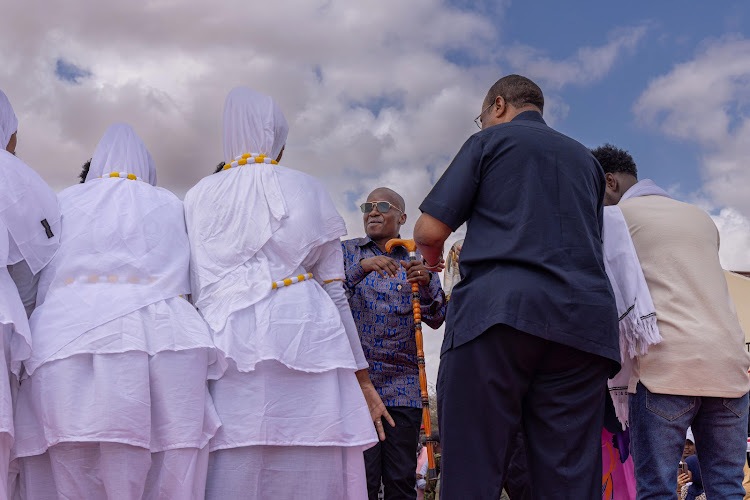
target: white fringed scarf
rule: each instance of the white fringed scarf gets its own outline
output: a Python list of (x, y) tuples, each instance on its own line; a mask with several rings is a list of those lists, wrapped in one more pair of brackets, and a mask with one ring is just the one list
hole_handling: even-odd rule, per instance
[[(616, 376), (609, 380), (608, 384), (618, 418), (625, 429), (628, 419), (628, 386), (632, 368), (632, 358), (646, 354), (650, 346), (659, 343), (662, 339), (658, 329), (655, 308), (626, 222), (620, 209), (616, 206), (609, 206), (604, 208), (603, 245), (605, 268), (614, 292), (619, 320), (621, 363), (622, 367)], [(650, 180), (646, 179), (631, 187), (623, 196), (621, 201), (634, 197), (653, 195), (670, 197)]]

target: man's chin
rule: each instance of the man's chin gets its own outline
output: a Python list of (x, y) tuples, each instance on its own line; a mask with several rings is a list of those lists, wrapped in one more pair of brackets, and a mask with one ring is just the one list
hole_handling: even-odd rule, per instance
[(366, 230), (366, 234), (370, 239), (374, 240), (378, 240), (383, 238), (383, 233), (381, 230), (369, 231), (371, 230)]

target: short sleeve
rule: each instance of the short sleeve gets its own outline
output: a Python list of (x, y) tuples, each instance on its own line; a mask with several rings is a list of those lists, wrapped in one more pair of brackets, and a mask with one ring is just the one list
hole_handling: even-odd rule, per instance
[(470, 218), (479, 185), (483, 147), (481, 141), (476, 134), (467, 140), (451, 163), (420, 206), (420, 210), (444, 223), (454, 231)]

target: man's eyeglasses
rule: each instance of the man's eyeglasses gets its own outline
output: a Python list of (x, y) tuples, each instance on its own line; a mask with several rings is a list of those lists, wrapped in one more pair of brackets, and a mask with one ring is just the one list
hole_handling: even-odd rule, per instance
[(482, 115), (486, 113), (495, 103), (497, 99), (496, 97), (495, 100), (486, 107), (474, 120), (474, 121), (478, 128), (482, 129)]
[(404, 212), (396, 206), (387, 201), (374, 201), (362, 203), (360, 206), (362, 213), (368, 213), (372, 212), (373, 208), (377, 208), (378, 213), (384, 214), (388, 212), (392, 207), (401, 213)]

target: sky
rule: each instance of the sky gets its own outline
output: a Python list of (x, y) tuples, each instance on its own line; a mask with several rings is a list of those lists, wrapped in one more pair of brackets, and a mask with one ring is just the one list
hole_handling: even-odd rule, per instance
[[(476, 0), (410, 0), (228, 1), (170, 0), (118, 2), (35, 0), (5, 3), (0, 13), (0, 88), (9, 96), (19, 120), (17, 153), (57, 191), (75, 183), (80, 170), (108, 126), (120, 120), (132, 124), (155, 158), (160, 185), (180, 196), (222, 161), (221, 121), (224, 98), (231, 88), (244, 84), (275, 98), (291, 126), (282, 164), (320, 177), (346, 220), (351, 238), (364, 235), (358, 206), (372, 189), (385, 184), (406, 198), (408, 219), (402, 235), (410, 236), (420, 203), (465, 140), (477, 130), (473, 120), (490, 85), (505, 74), (518, 73), (532, 78), (544, 90), (546, 123), (591, 148), (609, 142), (630, 151), (638, 166), (640, 178), (651, 178), (678, 199), (698, 204), (712, 214), (721, 234), (720, 256), (725, 269), (750, 270), (750, 86), (750, 3), (743, 1), (706, 2), (666, 0), (659, 2), (536, 2)], [(441, 331), (425, 333), (429, 377), (434, 382)]]

